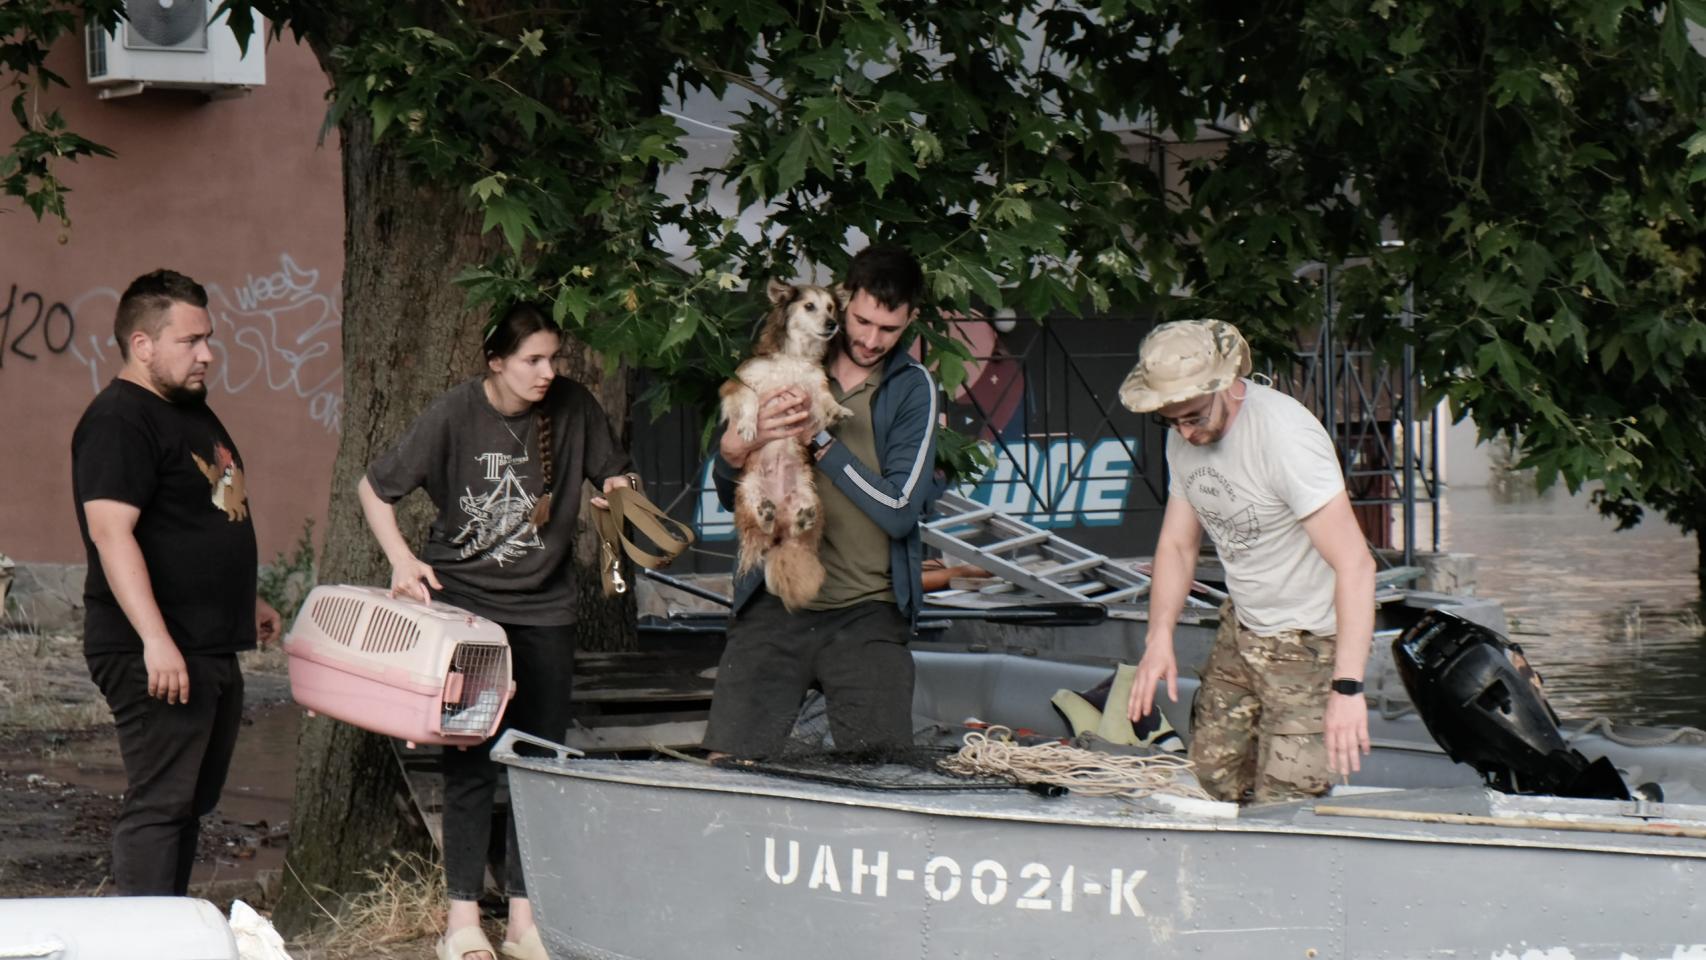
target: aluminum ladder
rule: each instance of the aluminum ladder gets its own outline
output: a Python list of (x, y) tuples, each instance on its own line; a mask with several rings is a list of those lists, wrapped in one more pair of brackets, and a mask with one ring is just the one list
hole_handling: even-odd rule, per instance
[[(1151, 577), (1030, 523), (952, 492), (942, 495), (935, 503), (936, 517), (921, 524), (922, 539), (928, 545), (985, 569), (1005, 582), (981, 590), (979, 594), (1021, 590), (1046, 600), (1100, 603), (1109, 608), (1110, 615), (1130, 615), (1140, 612), (1137, 603), (1148, 595)], [(1187, 604), (1197, 607), (1213, 607), (1193, 595)]]

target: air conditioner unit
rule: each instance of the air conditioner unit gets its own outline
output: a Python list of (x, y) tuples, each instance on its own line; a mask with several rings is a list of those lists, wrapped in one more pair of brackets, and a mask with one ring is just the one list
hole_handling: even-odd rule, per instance
[(265, 83), (265, 38), (262, 24), (258, 20), (246, 54), (239, 48), (235, 35), (224, 16), (210, 23), (213, 0), (126, 0), (123, 20), (109, 31), (92, 22), (86, 29), (87, 50), (86, 81), (99, 88), (102, 99), (138, 93), (149, 87), (205, 90), (213, 93), (236, 92)]

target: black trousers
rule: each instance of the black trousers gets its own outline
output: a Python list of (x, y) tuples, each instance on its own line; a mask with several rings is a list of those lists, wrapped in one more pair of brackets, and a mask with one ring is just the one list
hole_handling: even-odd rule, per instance
[[(478, 900), (483, 890), (487, 853), (490, 844), (495, 798), (503, 768), (489, 757), (490, 742), (465, 749), (445, 746), (442, 761), (445, 792), (443, 822), (444, 856), (449, 899), (469, 901)], [(506, 710), (500, 732), (512, 728), (557, 742), (564, 741), (569, 724), (574, 645), (574, 626), (502, 625), (510, 646), (517, 691)], [(508, 820), (503, 881), (508, 898), (527, 896), (513, 816)]]
[(823, 688), (831, 731), (837, 750), (910, 746), (912, 742), (911, 711), (915, 670), (907, 645), (912, 626), (893, 602), (871, 601), (836, 610), (788, 612), (779, 599), (764, 591), (731, 623), (715, 683), (704, 748), (748, 760), (772, 756), (783, 746), (799, 712), (802, 699), (814, 681)]
[(91, 676), (107, 700), (114, 717), (127, 784), (113, 839), (112, 876), (120, 896), (186, 895), (198, 843), (201, 818), (214, 810), (225, 782), (241, 724), (244, 684), (235, 654), (185, 656), (190, 687), (187, 703), (173, 704), (148, 696), (146, 667), (142, 653), (112, 653), (87, 656)]

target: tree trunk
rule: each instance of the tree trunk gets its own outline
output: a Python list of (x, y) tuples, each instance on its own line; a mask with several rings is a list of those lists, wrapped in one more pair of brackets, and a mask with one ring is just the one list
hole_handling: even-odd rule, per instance
[[(479, 370), (483, 313), (465, 308), (465, 292), (450, 280), (459, 265), (484, 261), (498, 238), (480, 236), (479, 223), (454, 183), (419, 184), (412, 179), (392, 143), (373, 144), (369, 117), (351, 112), (341, 124), (346, 220), (343, 339), (346, 401), (321, 573), (322, 583), (388, 584), (390, 568), (363, 521), (355, 489), (367, 467), (439, 393)], [(371, 886), (370, 874), (401, 853), (429, 851), (431, 841), (414, 811), (391, 740), (324, 718), (307, 720), (300, 738), (291, 836), (282, 895), (273, 921), (291, 936), (336, 915), (344, 898)], [(581, 604), (586, 647), (607, 649), (632, 640), (632, 598), (605, 603), (594, 588)], [(575, 342), (566, 358), (571, 370), (600, 372), (582, 381), (593, 384), (614, 425), (626, 434), (628, 376), (603, 377), (601, 361)], [(425, 497), (417, 492), (397, 505), (405, 536), (418, 545), (433, 512)], [(596, 580), (595, 553), (583, 542), (577, 553), (575, 573), (585, 591)]]

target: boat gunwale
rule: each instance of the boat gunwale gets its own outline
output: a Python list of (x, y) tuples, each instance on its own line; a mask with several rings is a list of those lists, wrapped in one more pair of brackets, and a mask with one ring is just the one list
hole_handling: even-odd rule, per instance
[[(1356, 817), (1324, 817), (1313, 814), (1314, 800), (1247, 808), (1234, 818), (1218, 818), (1171, 811), (1130, 809), (1126, 814), (1076, 815), (1058, 810), (1051, 814), (1019, 808), (985, 809), (875, 798), (870, 791), (834, 784), (806, 786), (758, 771), (718, 771), (741, 777), (743, 783), (684, 782), (619, 771), (629, 765), (686, 769), (698, 766), (690, 762), (673, 760), (552, 759), (525, 757), (506, 751), (493, 751), (493, 759), (507, 766), (542, 775), (631, 786), (721, 793), (963, 819), (1130, 830), (1168, 830), (1181, 832), (1260, 834), (1489, 847), (1504, 847), (1643, 856), (1706, 861), (1706, 841), (1688, 837), (1654, 836), (1631, 844), (1629, 834), (1551, 829), (1517, 823), (1495, 827), (1431, 823), (1402, 827), (1367, 828)], [(1386, 794), (1417, 794), (1421, 787), (1330, 798), (1338, 804), (1361, 802)], [(1018, 789), (1001, 795), (1034, 800), (1039, 804), (1058, 804), (1060, 800), (1019, 796)], [(1119, 802), (1117, 798), (1074, 797), (1077, 802)], [(960, 795), (959, 791), (930, 791), (932, 799)], [(1476, 836), (1494, 829), (1514, 832), (1520, 835)], [(1477, 787), (1444, 788), (1436, 792), (1473, 791)], [(1293, 811), (1289, 820), (1282, 817), (1287, 808)], [(987, 796), (988, 791), (966, 791)]]

